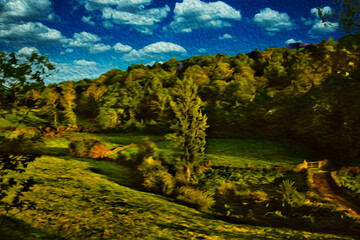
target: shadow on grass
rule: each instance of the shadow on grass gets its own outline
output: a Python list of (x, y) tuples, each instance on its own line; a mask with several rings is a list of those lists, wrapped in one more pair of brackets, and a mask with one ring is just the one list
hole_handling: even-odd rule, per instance
[(27, 223), (21, 220), (11, 217), (0, 215), (0, 239), (3, 240), (33, 240), (31, 239), (38, 240), (63, 240), (64, 238), (52, 233), (42, 230), (33, 227)]
[(67, 148), (59, 147), (46, 147), (44, 151), (44, 154), (56, 156), (63, 156), (67, 154), (68, 154), (68, 150)]
[(101, 159), (79, 158), (71, 156), (58, 156), (58, 158), (66, 160), (74, 160), (91, 164), (88, 169), (90, 171), (101, 175), (107, 178), (108, 180), (123, 186), (142, 191), (144, 190), (141, 185), (141, 179), (138, 178), (137, 174), (134, 173), (132, 168), (124, 164), (119, 163), (112, 159)]

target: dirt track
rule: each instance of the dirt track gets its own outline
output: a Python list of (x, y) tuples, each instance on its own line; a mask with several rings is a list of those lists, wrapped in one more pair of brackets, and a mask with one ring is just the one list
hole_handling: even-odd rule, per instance
[(358, 218), (360, 218), (360, 209), (358, 206), (337, 194), (336, 193), (331, 186), (330, 182), (330, 173), (328, 172), (319, 172), (314, 174), (314, 183), (319, 193), (324, 199), (328, 201), (333, 202), (347, 209), (349, 213)]

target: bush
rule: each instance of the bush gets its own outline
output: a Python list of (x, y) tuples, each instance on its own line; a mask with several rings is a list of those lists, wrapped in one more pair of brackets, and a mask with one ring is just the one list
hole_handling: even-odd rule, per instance
[(134, 167), (137, 167), (143, 163), (143, 161), (151, 157), (156, 160), (160, 159), (159, 158), (158, 150), (155, 143), (151, 141), (147, 138), (143, 138), (137, 145), (138, 151), (134, 154), (131, 155), (131, 159), (133, 163)]
[(106, 154), (110, 152), (111, 151), (107, 148), (105, 143), (96, 139), (92, 138), (78, 138), (80, 139), (75, 139), (70, 141), (69, 146), (69, 155), (79, 157), (104, 158)]
[(296, 187), (294, 186), (295, 182), (287, 179), (286, 180), (282, 180), (284, 181), (279, 185), (280, 189), (279, 188), (278, 193), (280, 193), (282, 197), (283, 205), (284, 203), (285, 202), (291, 203), (298, 202), (304, 200), (304, 196), (296, 190)]
[(220, 195), (224, 195), (229, 194), (234, 195), (236, 191), (236, 188), (234, 183), (232, 182), (228, 182), (224, 180), (222, 180), (219, 185), (218, 185), (216, 189), (216, 193)]
[(196, 189), (192, 187), (188, 186), (183, 186), (179, 188), (178, 193), (177, 199), (189, 204), (197, 208), (202, 211), (207, 211), (215, 204), (215, 200), (210, 192), (199, 189)]
[(143, 181), (142, 185), (148, 190), (168, 195), (172, 194), (175, 185), (175, 181), (173, 176), (169, 173), (167, 167), (163, 166), (155, 143), (146, 138), (137, 144), (138, 149), (137, 153), (131, 156), (133, 167), (137, 167), (137, 169), (140, 173), (142, 175)]
[(144, 160), (142, 164), (138, 167), (138, 169), (142, 174), (144, 180), (143, 181), (143, 185), (146, 189), (157, 192), (163, 193), (167, 195), (170, 195), (173, 191), (175, 185), (175, 181), (173, 177), (168, 171), (166, 167), (162, 166), (161, 162), (153, 159), (154, 158), (150, 156), (150, 157)]

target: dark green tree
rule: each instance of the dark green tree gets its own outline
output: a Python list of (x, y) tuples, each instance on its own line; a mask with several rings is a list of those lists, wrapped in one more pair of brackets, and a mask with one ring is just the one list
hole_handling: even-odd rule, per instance
[(318, 7), (318, 14), (324, 24), (329, 27), (342, 31), (346, 34), (351, 35), (359, 35), (360, 31), (360, 2), (357, 0), (335, 0), (338, 4), (338, 10), (331, 13), (324, 13), (320, 7)]
[(169, 102), (175, 116), (175, 122), (171, 127), (175, 132), (166, 135), (166, 138), (171, 141), (176, 148), (179, 149), (179, 160), (177, 164), (179, 174), (184, 177), (186, 182), (189, 182), (193, 173), (198, 171), (199, 167), (205, 163), (205, 146), (206, 142), (205, 139), (206, 135), (205, 130), (208, 128), (206, 115), (201, 112), (202, 101), (197, 93), (198, 88), (191, 78), (182, 80), (178, 80), (176, 85), (172, 90), (172, 98)]
[(33, 52), (31, 56), (26, 57), (22, 56), (18, 56), (13, 52), (8, 54), (5, 52), (0, 52), (0, 107), (3, 111), (7, 108), (13, 108), (16, 101), (19, 96), (26, 93), (30, 89), (43, 87), (44, 85), (43, 79), (49, 76), (49, 72), (50, 72), (56, 69), (49, 61), (46, 57), (40, 55), (35, 52)]
[[(2, 212), (6, 214), (15, 207), (21, 210), (25, 208), (34, 205), (22, 199), (23, 193), (29, 191), (34, 182), (32, 178), (22, 180), (17, 178), (13, 173), (20, 173), (24, 172), (28, 164), (40, 156), (38, 148), (34, 146), (34, 139), (27, 139), (23, 136), (10, 138), (11, 132), (7, 137), (1, 136), (0, 139), (0, 207), (6, 211)], [(48, 71), (55, 70), (54, 66), (50, 64), (48, 59), (35, 53), (28, 57), (17, 56), (13, 52), (9, 54), (2, 52), (0, 54), (0, 96), (2, 97), (0, 103), (0, 109), (4, 111), (4, 107), (12, 108), (18, 94), (22, 94), (32, 89), (38, 89), (44, 86), (43, 78), (48, 76)], [(23, 122), (31, 109), (25, 115), (22, 120)], [(37, 93), (36, 100), (39, 94)]]

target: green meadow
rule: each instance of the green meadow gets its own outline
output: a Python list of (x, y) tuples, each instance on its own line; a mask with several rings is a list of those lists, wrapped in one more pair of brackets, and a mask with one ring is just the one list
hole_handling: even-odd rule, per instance
[(36, 200), (36, 210), (29, 210), (6, 217), (0, 228), (0, 239), (7, 239), (354, 239), (350, 237), (323, 233), (314, 233), (284, 228), (277, 228), (253, 226), (241, 224), (234, 224), (217, 219), (210, 215), (180, 204), (170, 198), (151, 193), (140, 191), (134, 188), (133, 177), (128, 168), (115, 163), (88, 159), (79, 159), (71, 157), (60, 157), (44, 156), (30, 164), (25, 175), (34, 177), (37, 183), (30, 192), (25, 195), (25, 199)]

